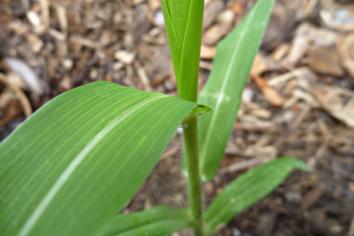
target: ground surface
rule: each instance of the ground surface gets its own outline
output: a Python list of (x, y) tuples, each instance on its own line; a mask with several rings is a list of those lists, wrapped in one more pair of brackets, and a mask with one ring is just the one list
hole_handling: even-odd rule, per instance
[[(315, 169), (310, 173), (295, 173), (269, 197), (256, 206), (243, 213), (221, 231), (220, 235), (301, 236), (327, 235), (354, 236), (354, 2), (350, 0), (335, 1), (329, 0), (278, 0), (269, 28), (253, 68), (249, 85), (245, 92), (241, 111), (228, 146), (226, 157), (218, 176), (213, 182), (204, 185), (207, 203), (228, 182), (252, 166), (281, 155), (294, 155), (308, 162)], [(172, 74), (164, 32), (159, 0), (65, 0), (1, 0), (0, 5), (0, 140), (4, 138), (26, 117), (48, 100), (68, 89), (94, 80), (107, 80), (143, 89), (175, 94), (176, 88)], [(127, 210), (137, 210), (163, 202), (182, 206), (186, 204), (185, 179), (179, 172), (180, 143), (178, 136), (172, 143), (142, 191), (138, 194)], [(254, 1), (244, 0), (209, 0), (206, 7), (200, 79), (202, 87), (210, 71), (217, 41), (236, 25)]]

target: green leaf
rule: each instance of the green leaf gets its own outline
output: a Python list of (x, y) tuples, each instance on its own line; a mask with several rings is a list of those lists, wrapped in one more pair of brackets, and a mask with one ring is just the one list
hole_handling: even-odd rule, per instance
[(162, 4), (168, 40), (175, 72), (179, 94), (184, 99), (192, 101), (196, 101), (197, 97), (200, 51), (204, 5), (204, 0), (163, 0)]
[(212, 108), (211, 112), (200, 118), (199, 123), (199, 132), (201, 164), (201, 170), (204, 179), (211, 179), (216, 173), (221, 160), (224, 156), (224, 151), (240, 106), (241, 99), (243, 91), (247, 83), (250, 70), (255, 56), (258, 50), (269, 18), (274, 4), (274, 0), (258, 0), (255, 6), (241, 24), (220, 43), (217, 48), (217, 53), (213, 65), (213, 69), (205, 87), (204, 88), (198, 101), (200, 104), (204, 104)]
[(158, 207), (154, 208), (140, 212), (128, 214), (129, 215), (119, 215), (113, 218), (104, 228), (100, 236), (134, 236), (138, 235), (155, 236), (161, 236), (168, 235), (179, 230), (193, 226), (193, 222), (190, 218), (186, 209), (179, 209), (163, 206)]
[(223, 190), (216, 198), (206, 212), (205, 217), (206, 224), (209, 232), (214, 232), (218, 226), (226, 224), (237, 214), (256, 203), (270, 193), (274, 189), (295, 169), (308, 170), (307, 165), (303, 162), (293, 158), (285, 157), (274, 160), (262, 165), (258, 166), (239, 177)]
[(66, 235), (96, 235), (98, 229), (126, 205), (142, 184), (156, 163), (177, 128), (183, 120), (197, 105), (177, 98), (155, 93), (148, 93), (106, 82), (98, 82), (77, 88), (59, 96), (39, 110), (0, 145), (0, 227), (2, 236), (25, 235), (45, 236)]

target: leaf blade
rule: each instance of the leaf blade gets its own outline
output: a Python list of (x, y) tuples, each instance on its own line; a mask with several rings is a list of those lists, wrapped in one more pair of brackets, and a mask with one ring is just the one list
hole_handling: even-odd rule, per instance
[[(55, 99), (39, 111), (0, 145), (0, 185), (2, 189), (0, 196), (1, 211), (0, 216), (0, 228), (4, 230), (3, 235), (49, 235), (84, 235), (90, 235), (107, 218), (125, 205), (144, 181), (179, 124), (195, 105), (176, 98), (158, 94), (144, 92), (104, 82), (99, 82), (75, 89)], [(129, 183), (116, 183), (115, 180), (129, 177)], [(84, 226), (79, 224), (83, 219), (87, 222)], [(98, 203), (100, 209), (95, 209)]]
[(170, 234), (170, 233), (186, 228), (191, 227), (193, 223), (188, 214), (188, 211), (185, 209), (180, 209), (163, 206), (159, 206), (151, 209), (145, 210), (141, 212), (133, 213), (126, 215), (119, 215), (114, 217), (104, 228), (102, 232), (101, 236), (117, 235), (121, 236), (148, 235), (161, 236)]
[(242, 93), (247, 83), (248, 75), (252, 65), (253, 60), (259, 47), (275, 1), (273, 0), (258, 0), (256, 4), (239, 26), (224, 39), (217, 47), (217, 53), (213, 65), (213, 69), (205, 87), (204, 87), (198, 100), (199, 104), (204, 104), (212, 108), (212, 112), (204, 116), (199, 119), (199, 132), (201, 163), (201, 170), (205, 179), (211, 179), (216, 173), (225, 150), (228, 138), (232, 131), (233, 123), (237, 115), (240, 105)]
[(207, 224), (208, 231), (212, 232), (219, 226), (227, 223), (236, 215), (254, 204), (266, 196), (275, 188), (295, 169), (308, 170), (307, 164), (294, 158), (284, 157), (266, 163), (256, 167), (242, 175), (225, 188), (215, 199), (207, 210), (205, 216), (205, 220)]

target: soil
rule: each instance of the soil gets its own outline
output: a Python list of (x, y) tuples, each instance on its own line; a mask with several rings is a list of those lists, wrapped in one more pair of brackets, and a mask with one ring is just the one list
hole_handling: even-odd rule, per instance
[[(220, 229), (219, 236), (250, 236), (354, 236), (354, 33), (354, 2), (350, 0), (343, 1), (327, 0), (278, 0), (262, 46), (253, 67), (249, 84), (244, 93), (242, 106), (219, 173), (213, 181), (204, 184), (206, 206), (225, 185), (250, 168), (267, 160), (286, 155), (295, 156), (307, 162), (313, 169), (310, 173), (295, 172), (267, 198), (238, 216), (226, 226)], [(55, 96), (71, 88), (97, 80), (106, 80), (145, 90), (176, 94), (176, 85), (174, 80), (165, 37), (159, 0), (62, 0), (1, 0), (0, 5), (0, 140), (4, 139), (30, 114)], [(127, 208), (127, 212), (139, 210), (163, 203), (178, 206), (186, 206), (186, 179), (180, 172), (181, 136), (177, 135), (144, 186)], [(208, 0), (206, 6), (200, 79), (201, 89), (210, 72), (217, 42), (233, 29), (255, 1), (245, 0)], [(187, 231), (180, 235), (188, 235)]]

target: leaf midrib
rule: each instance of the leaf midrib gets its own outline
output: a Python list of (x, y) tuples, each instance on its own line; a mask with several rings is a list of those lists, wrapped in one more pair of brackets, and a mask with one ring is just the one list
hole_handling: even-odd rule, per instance
[[(227, 78), (223, 80), (221, 89), (219, 95), (217, 99), (211, 115), (211, 119), (209, 123), (203, 143), (209, 143), (209, 142), (211, 135), (211, 131), (215, 126), (216, 118), (221, 105), (223, 100), (227, 84), (230, 79), (232, 68), (236, 59), (239, 50), (241, 45), (241, 43), (240, 43), (236, 45), (234, 52), (231, 57), (230, 63), (228, 63), (225, 78)], [(248, 32), (247, 26), (252, 22), (248, 20), (244, 27), (246, 29), (242, 31), (238, 40), (241, 42), (244, 39)], [(206, 152), (207, 148), (204, 148), (201, 155), (202, 165), (201, 164), (202, 167), (205, 161)], [(254, 11), (252, 11), (248, 19), (252, 18), (253, 14), (254, 16)]]

